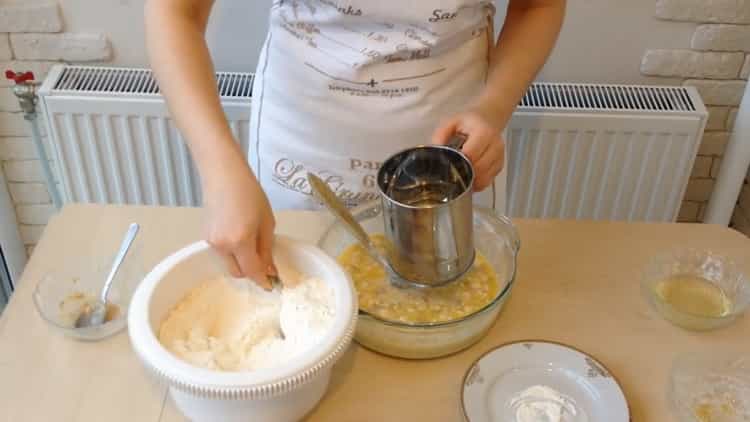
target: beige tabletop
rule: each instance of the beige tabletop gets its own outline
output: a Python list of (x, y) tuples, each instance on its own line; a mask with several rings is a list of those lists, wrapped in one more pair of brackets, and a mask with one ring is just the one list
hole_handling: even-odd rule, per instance
[[(750, 316), (725, 329), (700, 335), (676, 329), (652, 312), (639, 293), (639, 272), (654, 254), (673, 247), (688, 246), (711, 248), (750, 263), (750, 240), (726, 228), (702, 225), (600, 223), (544, 220), (518, 222), (522, 243), (517, 284), (498, 322), (481, 342), (452, 357), (427, 361), (407, 361), (380, 356), (354, 345), (336, 366), (329, 391), (308, 421), (460, 421), (459, 401), (460, 385), (464, 372), (479, 355), (498, 345), (519, 339), (545, 339), (565, 343), (592, 354), (604, 363), (621, 383), (630, 406), (633, 421), (671, 421), (666, 394), (670, 366), (675, 356), (685, 351), (750, 350)], [(101, 342), (83, 343), (66, 338), (52, 329), (37, 315), (30, 296), (41, 275), (62, 268), (84, 268), (105, 251), (113, 251), (131, 220), (142, 224), (140, 254), (147, 268), (180, 247), (201, 237), (201, 210), (183, 209), (69, 205), (51, 221), (0, 321), (0, 421), (121, 421), (168, 422), (184, 420), (167, 397), (166, 387), (150, 379), (131, 350), (126, 332)], [(316, 240), (328, 220), (321, 214), (296, 212), (278, 215), (279, 232), (304, 239)]]

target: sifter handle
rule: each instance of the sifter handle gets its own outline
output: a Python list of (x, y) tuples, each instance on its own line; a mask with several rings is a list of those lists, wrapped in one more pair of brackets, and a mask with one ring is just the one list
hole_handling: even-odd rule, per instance
[(455, 132), (452, 136), (447, 142), (446, 146), (457, 150), (461, 150), (464, 144), (468, 138), (468, 135), (460, 132)]

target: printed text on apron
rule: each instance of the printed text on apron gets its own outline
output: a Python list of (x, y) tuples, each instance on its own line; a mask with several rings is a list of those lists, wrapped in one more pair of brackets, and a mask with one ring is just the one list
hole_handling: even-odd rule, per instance
[[(249, 161), (275, 209), (308, 209), (317, 207), (306, 181), (306, 172), (313, 172), (325, 180), (342, 200), (352, 206), (377, 197), (375, 175), (380, 165), (389, 155), (411, 146), (427, 143), (440, 120), (460, 111), (483, 86), (488, 66), (488, 54), (494, 35), (491, 27), (494, 3), (481, 0), (452, 0), (384, 1), (282, 0), (272, 4), (269, 33), (261, 54), (254, 84)], [(504, 188), (500, 188), (499, 203), (489, 191), (484, 200), (503, 210)]]

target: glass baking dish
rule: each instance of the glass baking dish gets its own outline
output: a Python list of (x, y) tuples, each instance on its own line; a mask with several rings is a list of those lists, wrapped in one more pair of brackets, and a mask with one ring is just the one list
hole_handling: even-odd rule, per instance
[[(455, 353), (472, 345), (484, 336), (495, 321), (508, 298), (514, 284), (520, 240), (516, 229), (509, 219), (490, 210), (476, 207), (473, 215), (474, 239), (477, 250), (485, 256), (496, 272), (499, 285), (498, 295), (487, 305), (471, 314), (459, 319), (445, 322), (412, 324), (395, 321), (385, 320), (360, 309), (355, 339), (363, 346), (380, 353), (392, 356), (411, 359), (426, 359), (439, 357)], [(335, 259), (347, 248), (356, 242), (343, 225), (336, 220), (325, 232), (319, 241), (318, 246)], [(352, 214), (369, 234), (383, 233), (384, 227), (380, 201), (372, 201), (353, 209)]]

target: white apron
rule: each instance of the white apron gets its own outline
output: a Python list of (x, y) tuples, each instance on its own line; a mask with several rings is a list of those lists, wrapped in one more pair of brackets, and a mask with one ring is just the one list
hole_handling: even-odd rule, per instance
[[(306, 180), (306, 172), (314, 172), (327, 182), (338, 196), (351, 207), (377, 197), (376, 174), (381, 163), (390, 155), (411, 146), (429, 143), (433, 132), (441, 120), (461, 111), (483, 86), (487, 75), (489, 49), (493, 42), (492, 17), (495, 10), (492, 1), (466, 0), (369, 1), (365, 0), (275, 0), (272, 6), (269, 32), (259, 60), (254, 86), (249, 151), (249, 161), (274, 209), (307, 209), (318, 208)], [(476, 202), (505, 211), (505, 175), (503, 171), (493, 187), (479, 195)]]

